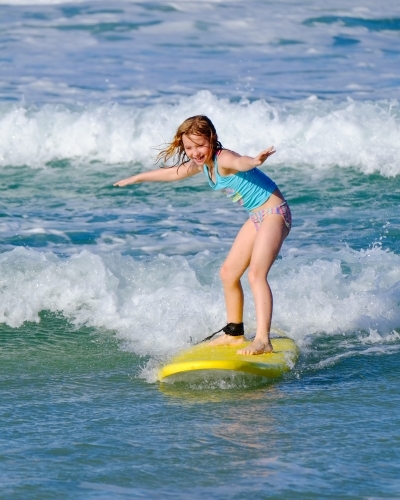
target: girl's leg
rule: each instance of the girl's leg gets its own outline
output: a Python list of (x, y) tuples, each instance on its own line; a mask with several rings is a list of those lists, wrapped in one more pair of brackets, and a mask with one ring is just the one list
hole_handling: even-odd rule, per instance
[(248, 278), (252, 291), (255, 305), (257, 326), (256, 335), (253, 341), (246, 347), (238, 351), (241, 354), (258, 354), (272, 351), (272, 347), (269, 336), (271, 323), (273, 304), (272, 294), (267, 279), (268, 273), (278, 254), (284, 240), (288, 234), (288, 230), (281, 215), (277, 214), (270, 214), (265, 217), (258, 231), (254, 243), (250, 263)]
[[(241, 323), (243, 320), (243, 306), (244, 300), (243, 291), (240, 280), (241, 277), (249, 265), (253, 249), (254, 242), (257, 234), (254, 225), (249, 218), (241, 228), (220, 270), (220, 276), (223, 284), (227, 315), (227, 323)], [(238, 336), (234, 337), (226, 334), (224, 334), (208, 342), (212, 345), (243, 344), (244, 336)]]

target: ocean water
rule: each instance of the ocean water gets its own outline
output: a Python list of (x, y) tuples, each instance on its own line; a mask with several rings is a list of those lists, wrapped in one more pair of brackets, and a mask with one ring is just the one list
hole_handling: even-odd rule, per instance
[[(2, 189), (0, 212), (0, 497), (5, 499), (246, 498), (400, 498), (400, 217), (398, 208), (400, 199), (400, 6), (398, 1), (230, 0), (123, 1), (0, 0), (0, 178)], [(222, 327), (226, 320), (218, 270), (246, 214), (220, 194), (211, 191), (201, 175), (180, 183), (111, 187), (114, 181), (153, 167), (157, 148), (170, 139), (181, 120), (201, 112), (213, 119), (223, 146), (250, 156), (273, 144), (278, 152), (263, 167), (284, 192), (292, 210), (294, 226), (269, 277), (274, 294), (273, 326), (295, 339), (301, 352), (297, 365), (283, 379), (271, 383), (239, 377), (171, 385), (157, 383), (157, 370), (178, 350)], [(255, 321), (249, 286), (244, 278), (246, 335), (254, 333)]]

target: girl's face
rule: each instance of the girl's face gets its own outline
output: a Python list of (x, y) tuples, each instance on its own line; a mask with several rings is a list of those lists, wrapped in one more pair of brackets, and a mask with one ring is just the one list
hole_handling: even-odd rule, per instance
[(182, 140), (186, 155), (193, 161), (198, 165), (203, 165), (209, 157), (210, 151), (210, 144), (207, 138), (203, 136), (193, 134), (189, 135), (183, 134)]

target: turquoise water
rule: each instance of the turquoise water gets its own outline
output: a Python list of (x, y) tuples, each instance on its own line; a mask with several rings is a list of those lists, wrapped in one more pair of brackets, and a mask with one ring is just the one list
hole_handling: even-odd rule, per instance
[(18, 330), (2, 327), (2, 401), (1, 476), (3, 498), (174, 498), (195, 498), (206, 495), (216, 498), (247, 498), (250, 493), (262, 498), (274, 497), (327, 498), (397, 497), (399, 485), (398, 436), (399, 421), (398, 364), (399, 343), (395, 341), (383, 348), (350, 336), (315, 336), (303, 351), (296, 369), (278, 383), (256, 386), (233, 382), (223, 389), (216, 384), (168, 386), (162, 389), (137, 377), (143, 360), (129, 352), (123, 351), (112, 336), (89, 329), (73, 330), (64, 320), (52, 315), (42, 315), (40, 325), (27, 324)]
[[(0, 498), (83, 498), (277, 498), (399, 498), (400, 492), (399, 420), (400, 302), (400, 111), (398, 99), (399, 11), (398, 3), (308, 2), (219, 1), (193, 2), (76, 2), (40, 1), (27, 5), (11, 0), (0, 4), (0, 181), (2, 188), (0, 211)], [(263, 168), (286, 194), (295, 223), (269, 276), (274, 293), (274, 327), (287, 333), (300, 347), (300, 359), (292, 371), (274, 383), (238, 376), (169, 385), (157, 383), (157, 369), (179, 350), (221, 328), (226, 321), (218, 270), (246, 214), (210, 188), (201, 176), (179, 183), (112, 188), (114, 181), (153, 166), (157, 146), (170, 139), (180, 121), (199, 112), (211, 116), (223, 144), (243, 154), (254, 154), (273, 143), (278, 151)], [(254, 333), (255, 319), (248, 283), (244, 279), (246, 335)]]

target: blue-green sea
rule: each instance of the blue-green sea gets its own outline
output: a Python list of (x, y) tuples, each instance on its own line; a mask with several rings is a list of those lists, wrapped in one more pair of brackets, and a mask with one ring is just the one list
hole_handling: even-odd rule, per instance
[[(400, 10), (399, 2), (290, 0), (127, 1), (0, 0), (0, 499), (7, 499), (284, 499), (400, 499), (400, 106), (399, 102)], [(275, 382), (238, 375), (167, 384), (157, 382), (157, 372), (175, 353), (221, 328), (226, 323), (223, 294), (218, 271), (247, 213), (210, 188), (201, 175), (179, 183), (134, 185), (120, 190), (112, 186), (117, 180), (153, 167), (158, 147), (169, 141), (184, 118), (201, 113), (210, 116), (225, 147), (250, 156), (273, 144), (277, 151), (262, 167), (286, 196), (293, 214), (293, 227), (269, 276), (274, 295), (273, 328), (295, 340), (301, 353), (295, 367)], [(255, 331), (254, 307), (245, 275), (245, 333), (250, 337)]]

